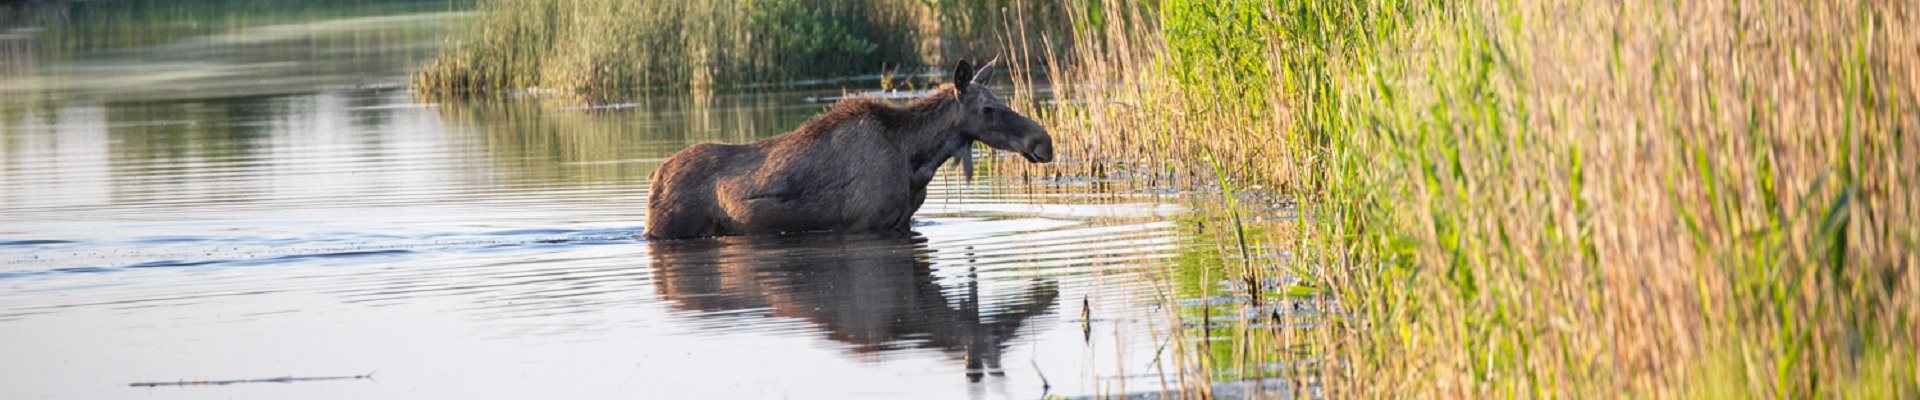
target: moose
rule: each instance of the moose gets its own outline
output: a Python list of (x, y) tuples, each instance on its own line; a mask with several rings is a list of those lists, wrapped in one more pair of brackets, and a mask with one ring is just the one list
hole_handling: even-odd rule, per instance
[(996, 149), (1016, 152), (1032, 163), (1049, 163), (1053, 158), (1052, 139), (1042, 125), (1012, 110), (983, 84), (992, 75), (995, 62), (988, 62), (977, 70), (966, 60), (959, 61), (950, 83), (939, 86), (931, 95), (901, 107), (867, 95), (844, 98), (793, 131), (745, 145), (703, 143), (678, 151), (653, 172), (644, 236), (650, 240), (831, 231), (843, 233), (908, 233), (912, 215), (924, 204), (927, 186), (941, 166), (958, 157), (969, 180), (972, 174), (972, 144), (977, 141)]

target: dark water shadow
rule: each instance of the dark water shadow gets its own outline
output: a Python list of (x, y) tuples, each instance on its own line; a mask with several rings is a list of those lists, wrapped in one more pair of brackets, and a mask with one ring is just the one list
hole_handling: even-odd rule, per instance
[[(1002, 355), (1026, 324), (1050, 313), (1059, 295), (1058, 283), (1049, 279), (1020, 282), (1016, 289), (982, 298), (981, 282), (969, 273), (966, 279), (936, 278), (926, 240), (920, 237), (885, 237), (838, 235), (797, 235), (774, 237), (658, 241), (650, 243), (656, 289), (675, 308), (715, 322), (715, 329), (747, 329), (767, 323), (766, 318), (793, 318), (807, 321), (825, 331), (829, 339), (846, 344), (852, 353), (875, 354), (914, 349), (934, 349), (964, 364), (968, 378), (977, 381), (987, 374), (1000, 374)], [(743, 314), (755, 314), (759, 317), (738, 318)]]

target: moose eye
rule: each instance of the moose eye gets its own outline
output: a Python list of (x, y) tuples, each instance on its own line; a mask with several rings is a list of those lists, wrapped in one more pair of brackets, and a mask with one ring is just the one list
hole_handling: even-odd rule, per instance
[(983, 114), (987, 114), (990, 115), (992, 114), (997, 110), (993, 107), (982, 107), (981, 111)]

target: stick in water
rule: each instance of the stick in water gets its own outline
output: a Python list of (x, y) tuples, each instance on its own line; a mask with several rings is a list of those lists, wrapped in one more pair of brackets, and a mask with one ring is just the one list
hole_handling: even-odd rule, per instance
[(368, 374), (345, 376), (311, 377), (300, 377), (288, 376), (272, 378), (188, 381), (184, 380), (169, 382), (139, 382), (128, 384), (133, 387), (187, 386), (208, 385), (226, 385), (246, 383), (287, 383), (313, 381), (358, 380), (373, 380), (373, 372)]

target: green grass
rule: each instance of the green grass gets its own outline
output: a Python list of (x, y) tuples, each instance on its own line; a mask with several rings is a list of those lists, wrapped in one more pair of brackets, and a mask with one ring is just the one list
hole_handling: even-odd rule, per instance
[[(1325, 375), (1334, 394), (1459, 397), (1694, 397), (1736, 393), (1769, 397), (1913, 397), (1913, 386), (1886, 382), (1916, 376), (1911, 362), (1887, 361), (1876, 354), (1913, 354), (1920, 281), (1911, 270), (1920, 210), (1907, 161), (1919, 155), (1913, 69), (1920, 66), (1913, 12), (1897, 3), (1863, 1), (1811, 4), (1680, 2), (1352, 2), (1219, 0), (1159, 2), (1146, 19), (1111, 11), (1113, 4), (1073, 3), (1115, 29), (1081, 33), (1072, 65), (1051, 65), (1054, 86), (1085, 102), (1046, 115), (1062, 142), (1097, 160), (1148, 160), (1183, 171), (1187, 184), (1241, 181), (1295, 195), (1307, 217), (1269, 241), (1296, 243), (1299, 265), (1224, 269), (1235, 281), (1283, 271), (1302, 273), (1344, 307), (1323, 332), (1245, 342), (1284, 347), (1304, 340), (1328, 351)], [(1203, 368), (1224, 368), (1213, 354), (1193, 362)], [(1117, 89), (1086, 83), (1126, 82)]]

